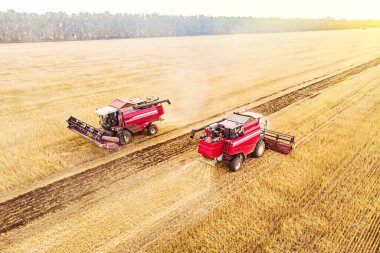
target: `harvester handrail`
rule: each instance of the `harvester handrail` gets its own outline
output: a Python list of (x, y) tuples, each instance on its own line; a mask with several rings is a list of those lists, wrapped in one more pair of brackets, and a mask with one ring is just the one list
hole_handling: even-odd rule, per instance
[(171, 103), (169, 99), (161, 99), (163, 100), (158, 100), (153, 102), (137, 105), (133, 106), (134, 109), (138, 109), (146, 107), (153, 106), (158, 104), (167, 103), (170, 105)]

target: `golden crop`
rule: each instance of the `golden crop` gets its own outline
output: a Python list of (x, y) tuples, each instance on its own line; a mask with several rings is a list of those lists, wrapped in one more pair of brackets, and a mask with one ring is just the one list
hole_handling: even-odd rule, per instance
[[(4, 211), (23, 214), (25, 208), (32, 215), (40, 209), (49, 210), (21, 226), (0, 235), (0, 252), (36, 251), (41, 252), (287, 252), (377, 252), (380, 244), (379, 156), (380, 140), (380, 66), (373, 67), (287, 106), (269, 116), (271, 129), (296, 135), (296, 148), (288, 157), (268, 150), (260, 159), (249, 158), (238, 173), (228, 172), (224, 163), (212, 168), (195, 160), (197, 156), (195, 147), (153, 165), (137, 169), (136, 160), (130, 165), (125, 155), (187, 132), (197, 121), (208, 120), (219, 113), (245, 104), (255, 106), (348, 68), (374, 59), (379, 49), (380, 30), (369, 30), (183, 38), (20, 44), (0, 45), (0, 90), (0, 111), (2, 126), (0, 133), (0, 211), (5, 200), (49, 183), (55, 183), (30, 202), (42, 205), (29, 206), (21, 201), (13, 209)], [(154, 95), (172, 99), (173, 105), (165, 107), (165, 120), (159, 126), (160, 133), (171, 132), (156, 139), (134, 136), (134, 142), (114, 153), (99, 148), (66, 129), (66, 119), (71, 115), (97, 126), (95, 109), (105, 105), (117, 97), (149, 96)], [(171, 153), (161, 149), (146, 160)], [(15, 215), (15, 221), (28, 218)], [(66, 181), (57, 180), (74, 175)]]

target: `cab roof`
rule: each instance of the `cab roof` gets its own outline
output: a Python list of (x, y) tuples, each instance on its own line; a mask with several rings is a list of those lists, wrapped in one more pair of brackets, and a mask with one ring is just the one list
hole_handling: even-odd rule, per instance
[(108, 114), (116, 112), (118, 110), (115, 108), (110, 106), (107, 106), (100, 108), (95, 111), (96, 113), (97, 114), (103, 116), (108, 115)]

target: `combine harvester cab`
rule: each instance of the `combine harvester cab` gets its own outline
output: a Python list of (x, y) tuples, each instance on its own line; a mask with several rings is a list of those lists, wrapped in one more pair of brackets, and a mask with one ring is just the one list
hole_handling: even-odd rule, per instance
[(158, 131), (158, 127), (152, 122), (159, 121), (164, 112), (162, 103), (170, 103), (169, 99), (159, 100), (159, 98), (143, 100), (140, 98), (133, 98), (131, 99), (116, 99), (107, 106), (97, 109), (96, 112), (100, 120), (101, 129), (94, 127), (72, 116), (67, 120), (69, 129), (82, 136), (90, 140), (99, 146), (111, 150), (116, 150), (121, 145), (128, 144), (132, 138), (132, 134), (140, 132), (146, 129), (149, 135), (155, 135)]
[(228, 117), (191, 131), (190, 137), (193, 138), (197, 132), (204, 130), (204, 132), (200, 137), (198, 148), (198, 153), (202, 155), (200, 160), (212, 165), (224, 160), (228, 162), (229, 166), (232, 171), (238, 171), (241, 167), (243, 161), (250, 155), (254, 157), (262, 157), (266, 147), (282, 153), (287, 154), (292, 150), (292, 145), (294, 142), (294, 136), (272, 131), (267, 129), (267, 120), (261, 114), (249, 112), (243, 113), (233, 113)]

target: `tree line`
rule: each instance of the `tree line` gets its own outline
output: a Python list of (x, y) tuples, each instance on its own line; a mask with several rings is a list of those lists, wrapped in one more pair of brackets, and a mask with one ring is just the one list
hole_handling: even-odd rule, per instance
[(200, 16), (184, 16), (152, 14), (112, 14), (108, 12), (100, 13), (87, 13), (69, 14), (62, 12), (50, 12), (43, 14), (17, 12), (13, 10), (0, 12), (0, 42), (23, 42), (46, 41), (83, 40), (132, 38), (173, 36), (186, 36), (232, 34), (275, 32), (304, 31), (380, 27), (380, 20), (337, 20), (332, 18), (320, 19), (302, 19), (296, 18), (292, 19), (270, 18), (236, 17), (229, 17), (221, 16), (217, 17), (198, 15)]

